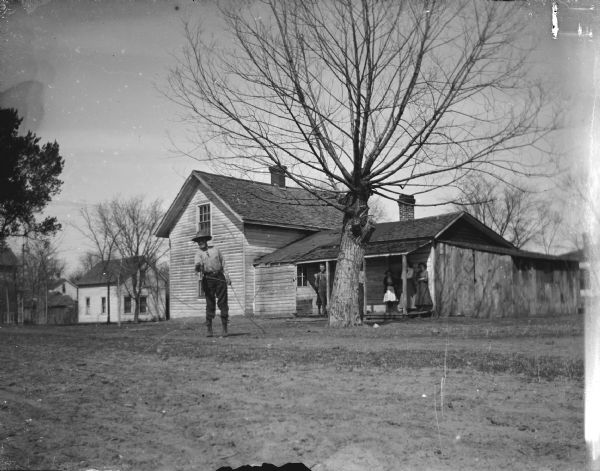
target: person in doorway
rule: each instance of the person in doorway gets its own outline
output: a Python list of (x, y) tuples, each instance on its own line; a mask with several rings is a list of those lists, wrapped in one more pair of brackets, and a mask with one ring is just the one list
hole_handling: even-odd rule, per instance
[(323, 315), (323, 316), (327, 315), (327, 289), (328, 277), (326, 271), (326, 266), (323, 262), (319, 266), (319, 271), (314, 276), (314, 288), (317, 294), (317, 298), (316, 302), (319, 316)]
[[(406, 293), (403, 292), (403, 283), (400, 285), (402, 286), (399, 304), (399, 308), (404, 309), (405, 301), (406, 296), (406, 306), (407, 310), (415, 307), (414, 304), (416, 291), (415, 280), (415, 276), (414, 278), (415, 271), (410, 263), (409, 263), (407, 267), (406, 274)], [(404, 281), (404, 272), (401, 277)]]
[(420, 311), (431, 310), (433, 303), (430, 293), (428, 283), (428, 275), (427, 268), (425, 263), (419, 263), (416, 274), (417, 289), (415, 302), (416, 308)]
[(195, 256), (195, 270), (200, 280), (205, 295), (206, 305), (206, 318), (207, 336), (212, 338), (213, 334), (212, 322), (215, 316), (217, 305), (220, 311), (223, 337), (228, 336), (228, 290), (227, 286), (231, 284), (229, 276), (226, 271), (223, 257), (218, 248), (212, 246), (208, 247), (208, 241), (213, 238), (209, 235), (202, 232), (198, 232), (192, 241), (197, 243), (199, 249)]
[(386, 306), (386, 314), (390, 314), (393, 310), (394, 305), (397, 303), (398, 299), (397, 294), (396, 281), (393, 276), (391, 270), (386, 270), (383, 282), (384, 288), (384, 294), (383, 301)]

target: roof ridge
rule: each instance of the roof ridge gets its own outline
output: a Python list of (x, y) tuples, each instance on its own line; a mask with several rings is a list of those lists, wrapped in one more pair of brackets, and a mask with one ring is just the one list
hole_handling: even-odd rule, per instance
[(465, 212), (463, 211), (456, 211), (434, 215), (416, 218), (406, 220), (388, 221), (377, 223), (377, 225), (388, 224), (408, 223), (412, 222), (423, 221), (429, 219), (444, 217), (456, 217)]
[[(305, 192), (312, 194), (310, 191), (305, 189), (301, 187), (283, 186), (283, 187), (271, 184), (272, 183), (247, 179), (225, 175), (217, 174), (199, 170), (193, 170), (192, 173), (199, 173), (204, 175), (208, 175), (233, 180), (265, 186), (271, 188), (276, 188), (282, 190), (291, 190)], [(330, 191), (333, 193), (334, 190), (321, 189), (320, 191), (326, 192)]]

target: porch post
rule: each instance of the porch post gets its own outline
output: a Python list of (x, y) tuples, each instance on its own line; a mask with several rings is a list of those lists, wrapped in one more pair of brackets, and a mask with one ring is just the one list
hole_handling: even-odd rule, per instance
[(402, 306), (405, 316), (408, 312), (408, 304), (407, 281), (407, 255), (403, 253), (402, 258), (402, 292), (403, 306)]
[(363, 257), (362, 270), (362, 275), (363, 276), (359, 275), (359, 285), (362, 277), (362, 303), (360, 303), (362, 311), (359, 313), (362, 322), (364, 322), (367, 306), (367, 292), (366, 269), (366, 258)]
[(330, 262), (326, 260), (326, 279), (327, 281), (326, 288), (327, 306), (326, 311), (328, 318), (329, 316), (329, 307), (331, 298), (330, 294)]
[(430, 291), (432, 299), (432, 310), (435, 314), (436, 310), (436, 272), (437, 266), (436, 268), (435, 246), (435, 242), (433, 242), (431, 248), (430, 256), (431, 264), (431, 276)]

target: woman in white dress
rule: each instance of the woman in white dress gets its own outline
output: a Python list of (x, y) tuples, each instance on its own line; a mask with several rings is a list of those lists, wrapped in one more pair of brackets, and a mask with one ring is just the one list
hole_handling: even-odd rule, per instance
[(397, 303), (398, 299), (396, 289), (396, 281), (392, 275), (392, 271), (386, 270), (384, 278), (384, 294), (383, 301), (386, 305), (386, 315), (392, 312), (394, 304)]

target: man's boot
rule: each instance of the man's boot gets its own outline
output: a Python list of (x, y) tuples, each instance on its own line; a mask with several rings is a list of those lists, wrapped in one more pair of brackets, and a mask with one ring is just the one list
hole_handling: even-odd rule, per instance
[(207, 333), (207, 337), (213, 337), (212, 320), (213, 319), (207, 319), (206, 321)]
[(221, 318), (222, 326), (222, 335), (223, 337), (227, 337), (228, 335), (228, 319), (224, 318)]

